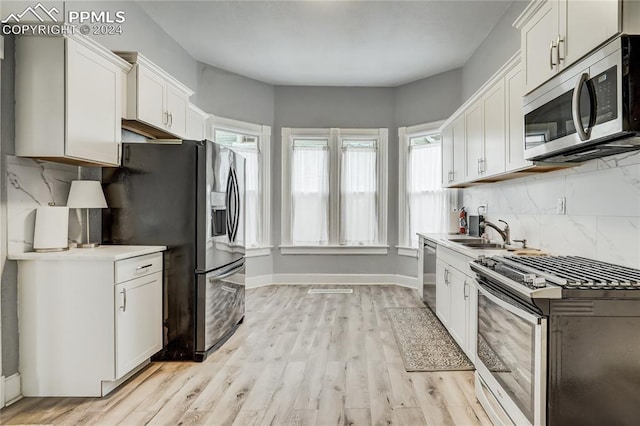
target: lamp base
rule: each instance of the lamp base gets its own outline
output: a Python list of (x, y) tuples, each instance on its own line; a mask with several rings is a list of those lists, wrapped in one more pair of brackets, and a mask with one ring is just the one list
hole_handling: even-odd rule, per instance
[(77, 246), (77, 248), (95, 248), (100, 246), (100, 243), (78, 243)]

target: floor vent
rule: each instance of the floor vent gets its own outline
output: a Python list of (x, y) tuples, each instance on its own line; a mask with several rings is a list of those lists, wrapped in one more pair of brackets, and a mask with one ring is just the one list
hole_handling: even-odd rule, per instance
[(344, 288), (346, 289), (312, 289), (308, 290), (308, 294), (351, 294), (353, 293), (353, 289), (349, 288)]

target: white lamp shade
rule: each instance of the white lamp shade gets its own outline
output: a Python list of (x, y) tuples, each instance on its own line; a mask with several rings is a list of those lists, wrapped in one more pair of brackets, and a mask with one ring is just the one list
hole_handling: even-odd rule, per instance
[(107, 208), (108, 206), (102, 190), (101, 183), (98, 181), (84, 180), (76, 180), (72, 181), (67, 203), (67, 207), (72, 208)]

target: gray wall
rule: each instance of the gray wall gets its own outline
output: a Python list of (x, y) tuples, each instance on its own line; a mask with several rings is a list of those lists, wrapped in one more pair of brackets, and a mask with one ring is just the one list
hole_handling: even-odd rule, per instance
[(275, 89), (273, 85), (265, 83), (235, 74), (203, 63), (198, 63), (198, 91), (199, 101), (198, 106), (207, 112), (218, 116), (265, 125), (273, 126), (274, 120), (274, 107)]
[(1, 297), (0, 306), (2, 330), (2, 375), (9, 376), (18, 371), (18, 356), (17, 303), (17, 266), (15, 261), (6, 261), (7, 237), (7, 203), (6, 156), (15, 153), (14, 142), (15, 129), (14, 94), (14, 48), (13, 37), (5, 36), (5, 59), (1, 61), (0, 82), (1, 103), (0, 130), (1, 151), (0, 173), (2, 184), (0, 191), (0, 203), (2, 222), (2, 239), (1, 243), (3, 248), (2, 269), (0, 293)]
[(396, 88), (396, 106), (395, 117), (397, 126), (408, 126), (446, 119), (463, 103), (461, 81), (463, 69), (459, 68), (400, 86)]
[(463, 102), (469, 98), (478, 89), (520, 48), (520, 32), (511, 25), (528, 4), (528, 0), (518, 0), (513, 3), (483, 42), (463, 67), (462, 74), (462, 90)]

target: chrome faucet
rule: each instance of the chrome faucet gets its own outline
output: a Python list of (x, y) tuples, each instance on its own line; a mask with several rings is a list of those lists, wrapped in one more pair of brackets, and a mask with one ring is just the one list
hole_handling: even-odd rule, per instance
[(503, 240), (505, 245), (507, 245), (511, 244), (510, 239), (510, 230), (509, 226), (507, 222), (503, 220), (497, 220), (500, 222), (504, 223), (505, 225), (504, 229), (501, 229), (496, 225), (490, 222), (485, 220), (480, 224), (483, 228), (488, 226), (496, 230)]

